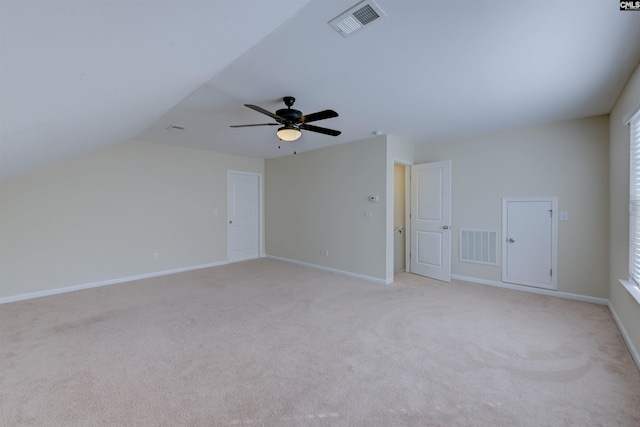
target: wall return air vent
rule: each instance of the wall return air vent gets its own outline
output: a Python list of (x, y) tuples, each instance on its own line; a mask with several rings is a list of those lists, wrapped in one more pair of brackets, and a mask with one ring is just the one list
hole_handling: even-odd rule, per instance
[(497, 231), (462, 229), (460, 230), (459, 251), (459, 260), (464, 262), (493, 265), (498, 265), (497, 245)]
[(330, 21), (328, 24), (344, 37), (347, 37), (359, 31), (368, 25), (386, 16), (379, 6), (371, 0), (364, 0)]

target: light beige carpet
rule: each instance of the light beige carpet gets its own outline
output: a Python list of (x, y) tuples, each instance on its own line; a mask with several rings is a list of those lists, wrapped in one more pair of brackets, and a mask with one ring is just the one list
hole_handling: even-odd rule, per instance
[(438, 282), (402, 273), (390, 287), (268, 259), (258, 260), (9, 304), (0, 305), (0, 425), (9, 426), (535, 426), (640, 426), (640, 375), (606, 307), (472, 284)]

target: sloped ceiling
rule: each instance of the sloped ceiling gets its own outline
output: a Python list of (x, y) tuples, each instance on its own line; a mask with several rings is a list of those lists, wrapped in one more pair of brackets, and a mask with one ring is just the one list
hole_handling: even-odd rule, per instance
[(222, 70), (297, 12), (309, 0), (170, 0), (148, 1), (96, 0), (0, 0), (0, 178), (8, 177), (112, 144), (134, 138), (187, 96)]
[[(114, 143), (133, 138), (261, 158), (271, 158), (364, 138), (379, 130), (415, 145), (439, 142), (520, 127), (608, 113), (640, 58), (640, 12), (623, 12), (612, 0), (375, 0), (388, 16), (345, 39), (326, 23), (355, 4), (358, 0), (316, 0), (308, 1), (255, 0), (124, 2), (116, 1), (0, 0), (1, 177), (7, 177)], [(296, 96), (295, 108), (307, 113), (332, 108), (341, 116), (314, 124), (343, 131), (339, 138), (307, 132), (296, 142), (283, 145), (275, 137), (275, 127), (229, 128), (231, 124), (270, 123), (271, 118), (242, 106), (248, 102), (272, 111), (284, 107), (281, 98), (287, 95)], [(181, 133), (166, 129), (172, 124), (186, 127)]]

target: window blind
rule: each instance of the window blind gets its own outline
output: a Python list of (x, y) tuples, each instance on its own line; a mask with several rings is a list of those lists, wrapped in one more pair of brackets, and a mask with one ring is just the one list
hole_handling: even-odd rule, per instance
[(630, 185), (629, 224), (630, 228), (629, 233), (629, 261), (630, 277), (636, 284), (640, 286), (640, 112), (636, 112), (630, 121)]

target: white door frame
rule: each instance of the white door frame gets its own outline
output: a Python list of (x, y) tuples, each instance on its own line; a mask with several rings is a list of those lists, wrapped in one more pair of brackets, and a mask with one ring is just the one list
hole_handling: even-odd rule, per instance
[[(410, 248), (410, 235), (411, 231), (410, 222), (411, 192), (411, 184), (410, 180), (411, 174), (411, 166), (415, 163), (399, 158), (395, 157), (391, 160), (394, 168), (396, 164), (405, 167), (405, 186), (404, 190), (405, 212), (404, 224), (405, 230), (405, 272), (410, 272)], [(395, 178), (390, 188), (393, 190), (393, 200), (388, 206), (388, 215), (389, 221), (388, 223), (390, 240), (393, 244), (395, 238), (394, 233), (395, 224), (394, 213), (394, 205), (396, 196), (395, 191)], [(392, 250), (388, 255), (393, 261), (394, 253)], [(392, 261), (391, 266), (392, 277), (394, 276), (393, 272), (394, 268)], [(395, 174), (391, 172), (391, 176), (395, 176)]]
[(410, 256), (411, 252), (411, 167), (413, 163), (405, 164), (405, 271), (411, 273), (411, 260)]
[(558, 198), (554, 196), (550, 197), (503, 197), (502, 202), (502, 281), (506, 283), (516, 283), (512, 281), (507, 282), (507, 264), (508, 240), (511, 236), (508, 236), (508, 202), (551, 202), (551, 268), (552, 272), (549, 286), (544, 286), (538, 283), (520, 281), (516, 284), (519, 284), (554, 290), (558, 290)]
[[(231, 170), (227, 170), (227, 184), (226, 188), (227, 194), (227, 209), (226, 228), (228, 231), (229, 212), (230, 206), (228, 205), (229, 195), (228, 191), (229, 181), (229, 177), (231, 174), (255, 176), (258, 178), (258, 222), (258, 257), (265, 257), (263, 239), (264, 234), (263, 231), (264, 227), (263, 196), (263, 174), (261, 173), (241, 171)], [(230, 237), (227, 230), (227, 260), (230, 260)]]

